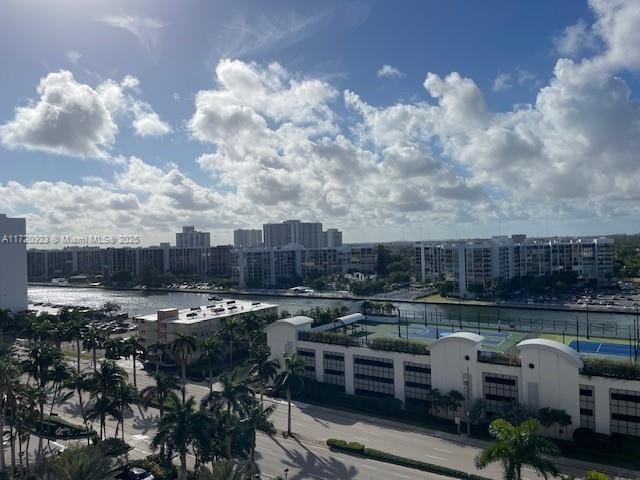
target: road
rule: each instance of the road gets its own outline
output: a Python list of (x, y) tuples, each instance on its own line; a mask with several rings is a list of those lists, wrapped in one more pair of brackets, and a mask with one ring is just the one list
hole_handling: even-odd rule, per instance
[[(292, 413), (293, 432), (298, 439), (272, 438), (262, 435), (258, 437), (258, 462), (267, 477), (282, 474), (284, 468), (289, 468), (289, 479), (368, 479), (439, 478), (438, 476), (396, 466), (330, 451), (325, 447), (327, 438), (336, 438), (363, 443), (367, 446), (405, 457), (475, 473), (491, 478), (502, 478), (502, 467), (497, 463), (481, 471), (476, 470), (473, 459), (487, 443), (476, 439), (435, 431), (360, 414), (295, 402)], [(149, 443), (154, 433), (158, 417), (153, 408), (146, 411), (136, 409), (136, 414), (126, 420), (125, 434), (135, 453), (143, 456), (150, 453)], [(600, 465), (560, 458), (556, 462), (563, 474), (583, 477), (587, 469), (595, 469), (633, 478), (638, 476), (622, 471), (613, 471)], [(284, 432), (287, 426), (287, 407), (285, 401), (267, 398), (266, 402), (278, 404), (272, 419), (277, 429)], [(79, 409), (75, 404), (75, 398), (57, 409), (60, 415), (81, 423)], [(209, 391), (205, 384), (189, 383), (187, 387), (188, 395), (200, 399)], [(139, 390), (154, 382), (149, 373), (137, 366), (137, 382)], [(131, 381), (132, 361), (121, 360), (117, 363), (129, 372)], [(524, 474), (525, 480), (538, 478), (534, 471), (525, 468)], [(84, 366), (89, 369), (89, 362), (83, 359)], [(115, 428), (115, 423), (111, 422), (110, 428)]]

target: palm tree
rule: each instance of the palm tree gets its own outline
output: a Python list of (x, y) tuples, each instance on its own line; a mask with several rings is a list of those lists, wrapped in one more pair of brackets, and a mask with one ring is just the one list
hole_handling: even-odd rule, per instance
[(109, 360), (105, 360), (100, 364), (100, 368), (89, 376), (89, 387), (94, 404), (87, 410), (87, 419), (100, 418), (100, 435), (103, 439), (103, 430), (106, 436), (106, 428), (105, 419), (108, 414), (114, 418), (119, 419), (119, 407), (115, 402), (113, 397), (120, 385), (125, 383), (127, 376), (126, 372), (113, 361)]
[(288, 404), (288, 422), (287, 435), (291, 435), (291, 396), (298, 393), (304, 388), (304, 382), (305, 366), (303, 361), (298, 357), (296, 353), (294, 353), (289, 356), (285, 354), (284, 359), (285, 363), (284, 368), (275, 378), (275, 384), (281, 389), (285, 390)]
[(115, 478), (115, 474), (113, 460), (104, 454), (100, 448), (96, 447), (88, 447), (72, 446), (58, 456), (50, 457), (47, 461), (47, 467), (54, 473), (56, 480), (109, 480)]
[(137, 389), (136, 365), (136, 361), (139, 356), (144, 356), (145, 350), (143, 342), (141, 338), (137, 336), (133, 336), (124, 341), (123, 346), (122, 352), (126, 358), (132, 357), (133, 363), (133, 384)]
[(71, 340), (75, 340), (76, 346), (77, 370), (79, 373), (81, 369), (80, 360), (80, 356), (81, 350), (80, 345), (87, 327), (87, 321), (80, 313), (75, 310), (69, 314), (69, 318), (65, 323), (64, 328), (65, 332), (65, 336)]
[(536, 435), (541, 425), (537, 419), (529, 419), (515, 426), (503, 419), (496, 419), (490, 425), (489, 432), (496, 439), (476, 457), (475, 462), (477, 468), (482, 469), (491, 463), (499, 461), (504, 465), (504, 480), (522, 480), (521, 470), (524, 465), (528, 465), (546, 479), (548, 475), (557, 476), (558, 471), (554, 464), (546, 457), (558, 455), (560, 450), (554, 443)]
[(118, 406), (114, 400), (108, 396), (103, 395), (95, 399), (93, 404), (89, 406), (86, 412), (87, 420), (92, 420), (99, 419), (100, 423), (100, 430), (99, 435), (101, 439), (106, 438), (106, 417), (110, 416), (115, 419), (120, 420), (120, 412)]
[(269, 383), (277, 374), (280, 367), (280, 362), (276, 359), (270, 359), (270, 350), (268, 346), (259, 344), (255, 346), (251, 353), (250, 363), (252, 364), (250, 371), (250, 373), (258, 378), (261, 384), (260, 393), (260, 401), (263, 405), (263, 396), (265, 388)]
[(202, 411), (195, 411), (195, 399), (191, 396), (188, 400), (176, 405), (174, 409), (166, 413), (159, 423), (157, 432), (152, 441), (151, 445), (155, 449), (160, 445), (167, 444), (171, 450), (177, 450), (180, 461), (180, 466), (178, 472), (178, 480), (186, 480), (187, 472), (187, 456), (190, 446), (199, 435), (199, 431), (206, 427), (208, 421), (207, 414)]
[(213, 365), (222, 360), (221, 342), (217, 337), (211, 336), (204, 340), (201, 344), (200, 348), (201, 350), (201, 354), (200, 358), (206, 362), (208, 367), (208, 374), (209, 392), (212, 393), (213, 385)]
[(249, 472), (246, 466), (244, 466), (232, 460), (222, 460), (214, 464), (212, 471), (204, 468), (199, 471), (197, 475), (197, 480), (245, 480)]
[(95, 327), (91, 326), (86, 330), (83, 340), (83, 348), (92, 350), (92, 360), (94, 371), (97, 369), (97, 349), (102, 348), (106, 339), (104, 333), (100, 331)]
[[(0, 432), (4, 434), (10, 402), (6, 400), (16, 396), (19, 385), (17, 380), (19, 377), (19, 371), (14, 363), (8, 357), (0, 358)], [(6, 467), (5, 462), (4, 441), (0, 437), (0, 472), (4, 472)]]
[(139, 403), (139, 393), (136, 387), (129, 384), (123, 381), (116, 389), (112, 398), (116, 405), (116, 407), (119, 411), (118, 424), (116, 427), (116, 436), (117, 438), (118, 427), (122, 424), (122, 440), (125, 441), (125, 415), (133, 413), (132, 405), (135, 405)]
[(155, 403), (158, 407), (160, 418), (161, 420), (164, 413), (165, 403), (167, 399), (174, 399), (176, 404), (178, 399), (176, 392), (181, 389), (175, 377), (161, 373), (154, 375), (155, 385), (150, 385), (144, 388), (139, 392), (143, 407), (147, 408)]
[(240, 321), (237, 317), (229, 317), (222, 323), (222, 327), (221, 332), (224, 338), (228, 339), (229, 343), (229, 366), (231, 367), (233, 364), (233, 343), (238, 340), (242, 331), (242, 325)]
[(82, 395), (83, 391), (88, 391), (89, 387), (89, 382), (88, 377), (85, 373), (79, 372), (71, 371), (67, 380), (65, 384), (66, 388), (76, 392), (78, 397), (79, 406), (85, 427), (87, 426), (87, 421), (84, 406), (83, 397)]
[(186, 392), (186, 365), (189, 357), (197, 348), (197, 343), (196, 339), (193, 335), (181, 333), (178, 333), (171, 344), (171, 350), (174, 357), (179, 363), (181, 368), (182, 386), (182, 401), (185, 402)]
[(249, 431), (251, 441), (250, 445), (251, 453), (250, 457), (251, 461), (251, 472), (256, 473), (255, 453), (256, 445), (256, 433), (259, 431), (271, 435), (276, 431), (272, 422), (269, 417), (272, 415), (276, 408), (276, 407), (272, 405), (265, 408), (260, 404), (254, 403), (251, 407), (247, 409), (246, 414), (242, 421)]
[(209, 409), (214, 412), (225, 411), (225, 440), (225, 450), (227, 458), (232, 458), (231, 451), (234, 433), (232, 426), (234, 418), (233, 414), (244, 414), (251, 403), (253, 391), (246, 385), (237, 379), (239, 369), (235, 369), (230, 375), (222, 375), (219, 380), (222, 387), (220, 390), (213, 391), (202, 400), (202, 406)]
[(167, 348), (165, 344), (158, 341), (155, 341), (149, 344), (147, 348), (147, 352), (154, 355), (155, 361), (155, 374), (158, 375), (159, 373), (160, 364), (162, 361)]
[(103, 346), (105, 350), (105, 358), (112, 360), (117, 360), (121, 358), (123, 354), (124, 344), (123, 340), (119, 338), (106, 338), (104, 342)]

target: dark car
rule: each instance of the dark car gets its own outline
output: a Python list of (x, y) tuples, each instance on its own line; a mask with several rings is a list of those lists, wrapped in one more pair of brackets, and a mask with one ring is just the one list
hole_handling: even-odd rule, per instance
[(142, 468), (137, 467), (133, 467), (120, 473), (116, 477), (116, 479), (123, 480), (156, 480), (154, 476), (146, 470)]

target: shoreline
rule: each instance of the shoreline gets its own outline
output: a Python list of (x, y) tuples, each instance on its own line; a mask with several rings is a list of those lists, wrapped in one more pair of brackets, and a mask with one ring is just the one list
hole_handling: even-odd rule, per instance
[[(263, 297), (300, 298), (359, 302), (368, 301), (372, 302), (393, 303), (457, 307), (471, 307), (491, 309), (507, 309), (573, 312), (585, 312), (585, 307), (576, 307), (558, 304), (536, 305), (515, 303), (501, 304), (492, 302), (473, 300), (462, 300), (452, 299), (448, 301), (442, 299), (438, 301), (398, 299), (390, 298), (378, 299), (374, 297), (348, 297), (332, 295), (298, 295), (285, 293), (281, 290), (267, 291), (261, 290), (257, 291), (241, 290), (209, 290), (162, 288), (136, 289), (132, 287), (114, 287), (79, 285), (59, 284), (44, 282), (29, 282), (28, 286), (49, 287), (58, 287), (74, 289), (94, 289), (110, 291), (121, 291), (167, 293), (188, 293), (208, 295), (229, 295)], [(627, 309), (592, 306), (589, 311), (595, 313), (607, 313), (623, 315), (636, 315), (636, 311)]]

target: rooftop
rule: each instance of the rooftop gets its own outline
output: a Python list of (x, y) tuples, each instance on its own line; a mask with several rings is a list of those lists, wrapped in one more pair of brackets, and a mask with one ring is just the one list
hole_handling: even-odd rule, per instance
[(176, 324), (192, 324), (211, 319), (218, 319), (232, 317), (240, 313), (257, 312), (263, 311), (267, 309), (277, 308), (277, 305), (262, 302), (230, 299), (224, 299), (208, 305), (183, 309), (176, 309), (168, 308), (159, 310), (152, 314), (136, 316), (135, 318), (149, 322), (157, 322), (159, 317), (164, 321)]

